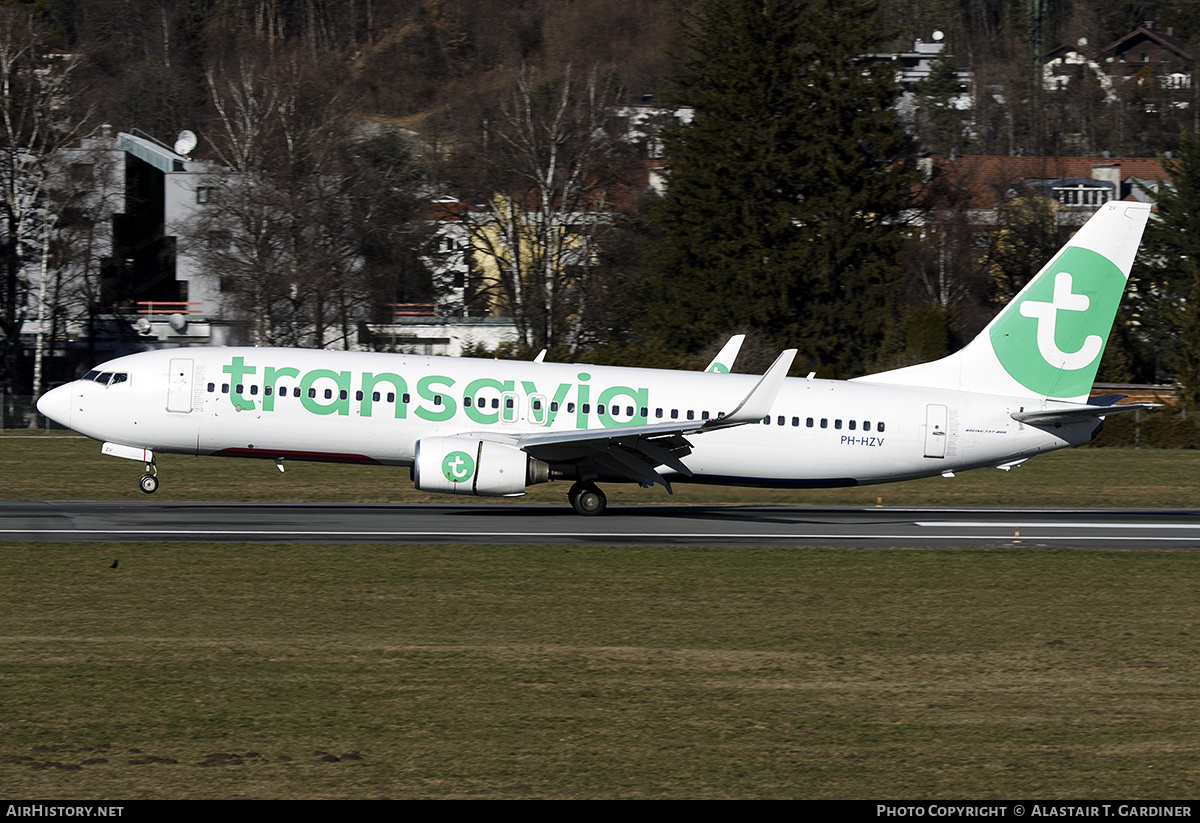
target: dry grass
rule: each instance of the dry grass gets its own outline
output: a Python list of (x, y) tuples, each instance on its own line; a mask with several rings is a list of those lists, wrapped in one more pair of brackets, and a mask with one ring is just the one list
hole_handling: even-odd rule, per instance
[(1187, 798), (1200, 792), (1200, 585), (1195, 552), (877, 551), (786, 549), (584, 548), (565, 546), (340, 546), (7, 544), (0, 551), (0, 694), (0, 782), (9, 798), (480, 797)]
[[(659, 487), (645, 491), (629, 485), (606, 485), (611, 504), (698, 504), (875, 505), (881, 496), (884, 505), (899, 506), (1195, 507), (1200, 499), (1200, 451), (1112, 449), (1073, 449), (1038, 457), (1008, 472), (987, 469), (965, 472), (952, 479), (938, 478), (859, 488), (797, 491), (677, 485), (673, 497)], [(153, 499), (186, 501), (391, 502), (452, 502), (453, 497), (415, 492), (405, 469), (291, 462), (282, 476), (270, 461), (210, 458), (164, 455), (159, 458), (161, 486)], [(31, 436), (0, 438), (0, 476), (21, 479), (8, 484), (2, 497), (12, 500), (146, 500), (136, 485), (142, 466), (132, 461), (102, 456), (96, 441)], [(565, 504), (567, 483), (554, 483), (533, 487), (519, 502)], [(470, 502), (512, 502), (472, 497)]]

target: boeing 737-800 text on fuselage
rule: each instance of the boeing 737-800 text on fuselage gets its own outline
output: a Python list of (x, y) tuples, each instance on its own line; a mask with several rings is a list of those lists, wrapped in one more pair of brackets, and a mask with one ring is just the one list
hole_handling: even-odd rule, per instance
[(984, 467), (1008, 468), (1034, 455), (1089, 441), (1105, 415), (1128, 408), (1088, 404), (1088, 395), (1150, 211), (1145, 203), (1107, 203), (968, 347), (942, 360), (847, 381), (785, 377), (796, 351), (785, 351), (761, 377), (731, 374), (720, 356), (705, 373), (323, 350), (263, 348), (189, 348), (151, 351), (118, 358), (41, 397), (37, 407), (45, 416), (103, 443), (103, 453), (145, 462), (142, 489), (152, 493), (158, 486), (154, 455), (160, 452), (260, 458), (311, 460), (408, 466), (418, 489), (455, 494), (516, 497), (532, 484), (553, 480), (572, 481), (569, 499), (579, 514), (599, 514), (606, 504), (599, 482), (634, 482), (644, 486), (688, 482), (798, 488), (884, 483)]

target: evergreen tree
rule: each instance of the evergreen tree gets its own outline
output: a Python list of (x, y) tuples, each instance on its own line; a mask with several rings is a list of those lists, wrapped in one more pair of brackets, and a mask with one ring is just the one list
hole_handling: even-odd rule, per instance
[(933, 64), (929, 76), (914, 86), (917, 132), (924, 148), (933, 154), (945, 156), (966, 143), (964, 132), (964, 112), (957, 107), (960, 96), (957, 66), (953, 58), (944, 52)]
[(1174, 185), (1158, 187), (1158, 214), (1148, 224), (1139, 262), (1134, 307), (1155, 351), (1169, 353), (1167, 367), (1180, 387), (1180, 396), (1190, 410), (1200, 409), (1200, 135), (1183, 135), (1180, 152), (1176, 159), (1162, 161)]
[(689, 52), (676, 79), (675, 105), (694, 110), (694, 118), (666, 130), (663, 138), (670, 175), (666, 194), (653, 215), (660, 239), (654, 254), (656, 301), (649, 323), (664, 335), (666, 345), (693, 351), (736, 328), (756, 328), (779, 346), (799, 346), (802, 364), (831, 376), (858, 373), (877, 353), (889, 312), (892, 288), (900, 276), (899, 252), (905, 235), (899, 217), (909, 176), (901, 161), (908, 145), (895, 122), (891, 67), (861, 57), (875, 49), (876, 4), (871, 0), (700, 0), (682, 32)]

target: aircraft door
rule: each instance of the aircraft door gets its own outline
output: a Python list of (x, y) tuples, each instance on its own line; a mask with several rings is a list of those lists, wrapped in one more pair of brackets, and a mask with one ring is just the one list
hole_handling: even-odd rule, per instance
[(167, 394), (167, 411), (177, 413), (190, 413), (193, 408), (193, 360), (189, 358), (176, 358), (170, 360)]
[(538, 425), (545, 425), (546, 421), (546, 397), (537, 393), (529, 396), (528, 400), (529, 404), (528, 418), (529, 422)]
[(501, 398), (501, 421), (504, 423), (513, 423), (520, 419), (520, 405), (518, 395), (514, 392), (505, 392)]
[(944, 458), (946, 453), (948, 412), (946, 405), (930, 404), (927, 408), (925, 435), (924, 456), (928, 458)]

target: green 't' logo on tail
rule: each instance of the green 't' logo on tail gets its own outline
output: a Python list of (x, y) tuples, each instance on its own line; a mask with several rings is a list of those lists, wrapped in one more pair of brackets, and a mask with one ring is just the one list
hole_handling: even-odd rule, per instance
[(1025, 293), (1006, 307), (990, 331), (992, 346), (1003, 368), (1024, 387), (1045, 396), (1076, 397), (1089, 393), (1125, 286), (1125, 279), (1119, 268), (1104, 256), (1085, 248), (1069, 247), (1032, 282)]

